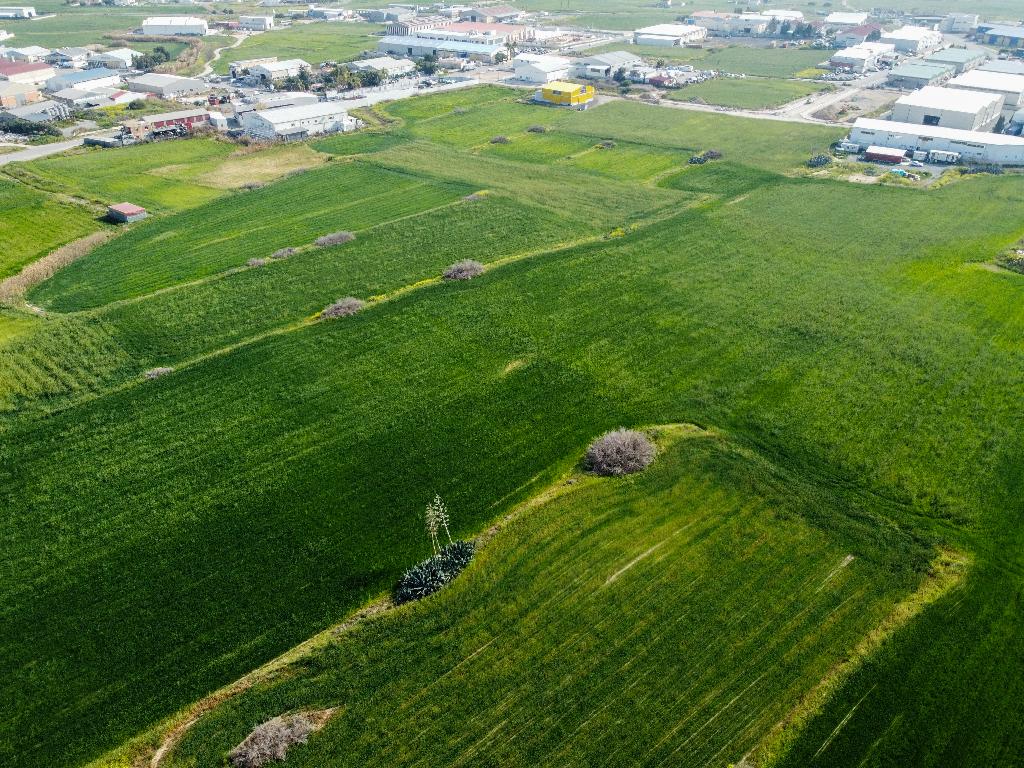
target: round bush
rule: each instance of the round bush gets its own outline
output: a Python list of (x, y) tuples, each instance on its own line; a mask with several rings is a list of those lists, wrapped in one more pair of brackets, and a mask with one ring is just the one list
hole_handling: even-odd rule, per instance
[(363, 300), (350, 296), (338, 300), (325, 308), (320, 314), (321, 318), (328, 319), (352, 316), (364, 308), (365, 304)]
[(484, 268), (480, 262), (473, 260), (467, 259), (455, 263), (446, 268), (443, 273), (443, 279), (448, 281), (455, 280), (468, 280), (483, 274)]
[(287, 751), (293, 744), (304, 744), (315, 729), (313, 722), (303, 714), (284, 717), (277, 717), (258, 726), (237, 746), (229, 754), (229, 761), (234, 768), (259, 768), (271, 762), (285, 760)]
[(615, 148), (616, 144), (613, 140), (605, 140), (600, 142), (597, 146), (603, 149), (611, 149)]
[(347, 243), (355, 239), (355, 235), (351, 232), (341, 231), (322, 236), (315, 240), (315, 246), (324, 247)]
[(500, 135), (492, 138), (490, 141), (491, 144), (510, 144), (510, 139), (506, 136)]
[(545, 133), (548, 129), (542, 125), (530, 125), (526, 130), (531, 133)]
[(807, 166), (811, 168), (818, 168), (826, 166), (832, 162), (832, 158), (826, 154), (816, 154), (807, 161)]
[(620, 429), (606, 433), (592, 443), (587, 450), (584, 461), (585, 468), (592, 473), (603, 476), (620, 476), (641, 471), (652, 462), (656, 454), (656, 449), (653, 443), (645, 433), (634, 430)]

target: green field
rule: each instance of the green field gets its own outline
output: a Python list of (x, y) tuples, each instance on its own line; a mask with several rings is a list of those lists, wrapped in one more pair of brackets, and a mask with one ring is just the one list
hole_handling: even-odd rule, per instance
[(667, 98), (671, 100), (697, 102), (733, 108), (758, 110), (774, 108), (827, 89), (828, 86), (809, 82), (758, 78), (717, 78), (668, 92)]
[(734, 45), (722, 47), (687, 48), (627, 45), (611, 43), (594, 51), (626, 50), (654, 62), (659, 60), (690, 64), (696, 68), (764, 77), (783, 78), (793, 77), (803, 70), (817, 66), (828, 56), (823, 51), (804, 48), (783, 48), (773, 49)]
[[(1015, 712), (1024, 669), (1021, 454), (1024, 288), (1021, 276), (978, 268), (1022, 237), (1020, 175), (968, 177), (932, 190), (860, 185), (794, 173), (841, 131), (616, 101), (579, 113), (517, 103), (519, 91), (477, 88), (391, 104), (392, 131), (315, 141), (327, 163), (258, 188), (164, 209), (32, 290), (30, 300), (51, 309), (45, 317), (14, 310), (0, 313), (0, 659), (0, 764), (27, 767), (127, 764), (121, 745), (389, 591), (400, 572), (429, 552), (418, 514), (436, 492), (450, 503), (458, 536), (474, 535), (572, 470), (592, 437), (618, 425), (699, 424), (710, 432), (670, 441), (650, 471), (627, 481), (584, 480), (504, 529), (457, 584), (430, 600), (367, 623), (279, 677), (203, 717), (171, 756), (176, 765), (217, 765), (254, 723), (287, 710), (344, 706), (288, 765), (555, 764), (725, 765), (760, 747), (776, 766), (1012, 765), (1024, 748)], [(931, 565), (948, 549), (972, 562), (961, 583), (896, 631), (778, 742), (768, 733), (820, 680), (872, 636), (894, 607), (931, 582)], [(90, 156), (47, 159), (34, 178), (94, 195), (142, 196), (168, 158), (105, 152), (106, 167), (74, 174)], [(251, 268), (245, 261), (343, 229), (356, 240)], [(176, 183), (196, 187), (191, 165), (228, 162), (199, 141), (165, 143), (186, 158)], [(372, 300), (356, 318), (311, 323), (317, 309), (345, 294)], [(488, 263), (488, 272), (467, 284), (436, 281), (443, 266), (464, 257)], [(724, 159), (689, 167), (688, 155), (712, 147)], [(153, 382), (140, 375), (156, 364), (176, 369)]]
[(384, 26), (372, 24), (323, 22), (324, 23), (297, 24), (292, 27), (249, 37), (239, 47), (225, 52), (215, 66), (216, 73), (226, 74), (232, 61), (274, 56), (280, 59), (301, 58), (316, 66), (325, 61), (346, 61), (356, 58), (364, 51), (376, 51), (377, 39)]

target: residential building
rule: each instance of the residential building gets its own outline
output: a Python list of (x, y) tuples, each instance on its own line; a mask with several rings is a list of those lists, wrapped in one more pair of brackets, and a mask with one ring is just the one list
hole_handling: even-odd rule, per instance
[(856, 46), (868, 41), (872, 38), (879, 38), (882, 30), (882, 25), (874, 23), (871, 23), (846, 29), (836, 33), (835, 40), (837, 46), (844, 47), (851, 47)]
[(951, 128), (973, 131), (989, 131), (995, 127), (1001, 116), (1004, 98), (998, 94), (964, 90), (948, 87), (927, 86), (919, 90), (903, 96), (896, 101), (890, 119), (896, 122)]
[(19, 19), (32, 18), (38, 15), (33, 7), (0, 7), (0, 18), (11, 19)]
[(45, 62), (60, 68), (73, 68), (84, 67), (89, 58), (90, 52), (88, 49), (79, 47), (70, 47), (66, 48), (59, 48), (47, 54), (43, 59)]
[(523, 11), (507, 5), (498, 5), (466, 9), (460, 13), (460, 18), (468, 22), (499, 23), (513, 23), (522, 19), (526, 15)]
[(957, 75), (981, 65), (989, 58), (985, 51), (976, 49), (970, 50), (963, 48), (946, 48), (934, 52), (924, 57), (924, 62), (933, 63), (950, 64), (954, 66)]
[(1024, 48), (1024, 26), (999, 25), (983, 26), (979, 25), (979, 31), (982, 41), (986, 44), (1002, 48)]
[(1008, 117), (1024, 105), (1024, 75), (1013, 74), (975, 69), (964, 73), (952, 79), (949, 84), (953, 87), (1002, 95), (1004, 102), (1004, 110)]
[(574, 60), (571, 72), (572, 77), (591, 79), (600, 79), (610, 77), (621, 68), (630, 71), (642, 64), (642, 59), (634, 54), (624, 51), (612, 51), (604, 53), (596, 54), (583, 58)]
[(558, 106), (565, 106), (577, 109), (586, 109), (597, 94), (593, 86), (564, 81), (552, 81), (544, 86), (535, 93), (534, 99), (540, 102)]
[(922, 54), (939, 48), (943, 43), (942, 33), (925, 27), (909, 26), (904, 26), (896, 30), (881, 33), (880, 42), (894, 45), (897, 52), (907, 54)]
[(979, 14), (961, 13), (951, 13), (946, 15), (940, 23), (939, 29), (943, 32), (956, 34), (960, 34), (972, 32), (978, 26), (980, 19)]
[(300, 140), (312, 136), (326, 133), (347, 132), (355, 130), (360, 126), (359, 121), (349, 115), (343, 106), (335, 102), (322, 102), (315, 104), (293, 106), (247, 112), (242, 115), (241, 121), (246, 134), (258, 139), (273, 140)]
[(401, 59), (388, 56), (383, 56), (349, 62), (343, 65), (352, 72), (374, 71), (386, 78), (409, 74), (415, 71), (415, 63), (408, 59)]
[(107, 218), (116, 223), (129, 223), (142, 220), (148, 216), (146, 209), (137, 205), (128, 202), (125, 202), (109, 206), (107, 212)]
[(927, 86), (941, 83), (952, 76), (955, 68), (948, 64), (908, 62), (894, 67), (888, 74), (887, 83), (890, 87), (913, 90)]
[(196, 128), (208, 125), (210, 121), (210, 113), (204, 109), (191, 109), (146, 116), (125, 125), (137, 139), (142, 139), (163, 134), (170, 134), (190, 132)]
[(181, 16), (164, 16), (160, 17), (151, 17), (144, 20), (142, 26), (142, 35), (165, 36), (205, 36), (208, 32), (208, 26), (205, 20), (197, 17)]
[(42, 100), (38, 86), (33, 84), (4, 81), (0, 81), (0, 108), (7, 109), (27, 105)]
[(246, 31), (268, 31), (274, 29), (274, 16), (255, 16), (243, 15), (238, 17), (239, 29)]
[(894, 46), (890, 44), (865, 42), (836, 52), (830, 59), (830, 63), (833, 68), (849, 72), (862, 73), (877, 67), (882, 58), (894, 54)]
[(513, 60), (513, 67), (516, 79), (524, 82), (541, 84), (559, 80), (564, 80), (568, 77), (572, 63), (570, 59), (559, 56), (523, 53), (516, 56)]
[(940, 127), (926, 127), (912, 124), (865, 118), (857, 118), (851, 131), (849, 140), (864, 147), (873, 145), (913, 151), (936, 151), (957, 153), (965, 161), (1008, 165), (1024, 165), (1024, 138), (1004, 134), (988, 133)]
[(91, 68), (100, 67), (111, 69), (116, 69), (125, 70), (133, 68), (135, 57), (142, 55), (141, 52), (128, 48), (120, 48), (98, 53), (92, 53), (86, 65)]
[(30, 63), (25, 63), (4, 61), (0, 63), (0, 80), (6, 80), (12, 82), (33, 84), (40, 85), (56, 75), (53, 67), (42, 62)]
[(67, 105), (50, 100), (44, 100), (8, 109), (5, 114), (15, 118), (35, 123), (49, 122), (57, 120), (69, 119), (71, 112)]
[(843, 30), (849, 28), (855, 28), (866, 24), (870, 17), (868, 13), (862, 12), (832, 12), (824, 20), (825, 27), (835, 30)]
[(201, 92), (207, 89), (206, 84), (201, 80), (165, 74), (149, 73), (126, 79), (126, 88), (131, 91), (142, 93), (150, 93), (163, 98), (172, 98)]
[(279, 82), (289, 77), (296, 77), (302, 69), (311, 70), (311, 65), (303, 59), (289, 59), (282, 61), (276, 61), (252, 65), (248, 67), (250, 75), (265, 83)]
[(428, 55), (440, 57), (449, 56), (462, 59), (468, 59), (493, 63), (498, 53), (505, 53), (504, 44), (489, 42), (474, 42), (433, 39), (415, 36), (384, 36), (378, 43), (378, 49), (381, 53), (418, 58)]
[(119, 71), (102, 68), (93, 68), (82, 70), (75, 70), (58, 74), (46, 81), (46, 91), (57, 91), (68, 88), (80, 88), (88, 90), (94, 88), (120, 85), (123, 76)]
[(666, 46), (670, 47), (677, 46), (684, 46), (701, 42), (707, 37), (708, 32), (707, 28), (694, 24), (659, 24), (635, 30), (634, 35), (634, 43), (638, 45)]

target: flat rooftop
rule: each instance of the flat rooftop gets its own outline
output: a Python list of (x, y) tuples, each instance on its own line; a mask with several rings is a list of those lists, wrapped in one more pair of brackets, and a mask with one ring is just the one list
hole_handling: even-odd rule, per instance
[(1024, 147), (1024, 138), (1010, 135), (921, 125), (866, 118), (858, 118), (853, 125), (853, 129), (879, 133), (894, 133), (918, 137), (922, 139), (932, 139), (939, 138), (955, 141), (991, 146), (1007, 146)]
[(983, 51), (977, 50), (970, 50), (959, 48), (947, 48), (932, 53), (925, 57), (925, 61), (932, 61), (947, 62), (961, 64), (972, 62), (983, 58), (987, 58), (987, 54)]
[(1005, 93), (1024, 93), (1024, 75), (975, 69), (964, 73), (950, 81), (950, 86), (991, 90)]
[(998, 94), (952, 88), (932, 86), (927, 86), (919, 90), (901, 97), (896, 101), (896, 105), (905, 105), (951, 111), (975, 113), (1002, 103), (1002, 96)]
[(934, 78), (946, 73), (953, 71), (954, 67), (950, 64), (936, 63), (925, 63), (905, 63), (893, 68), (890, 72), (893, 75), (904, 77)]

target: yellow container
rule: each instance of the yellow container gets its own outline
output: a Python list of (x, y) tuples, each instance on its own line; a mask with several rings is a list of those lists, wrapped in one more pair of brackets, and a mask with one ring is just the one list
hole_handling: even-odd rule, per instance
[(541, 88), (541, 99), (548, 103), (564, 106), (581, 107), (592, 101), (595, 95), (595, 90), (593, 86), (563, 81), (552, 81)]

